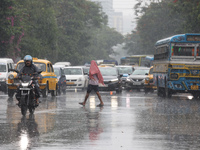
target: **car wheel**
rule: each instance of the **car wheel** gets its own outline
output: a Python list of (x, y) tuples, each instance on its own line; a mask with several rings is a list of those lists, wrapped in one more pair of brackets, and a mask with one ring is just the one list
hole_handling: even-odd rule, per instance
[(4, 92), (6, 95), (8, 92), (8, 87), (6, 85)]
[(154, 89), (153, 88), (149, 90), (151, 91), (149, 92), (154, 93)]
[(57, 96), (58, 88), (57, 84), (56, 86), (56, 90), (52, 90), (51, 92), (51, 96)]
[(47, 82), (46, 86), (42, 91), (42, 95), (45, 99), (48, 95), (48, 91), (49, 93), (48, 88), (48, 84)]
[(15, 91), (11, 89), (8, 89), (8, 94), (9, 98), (13, 98), (14, 93)]

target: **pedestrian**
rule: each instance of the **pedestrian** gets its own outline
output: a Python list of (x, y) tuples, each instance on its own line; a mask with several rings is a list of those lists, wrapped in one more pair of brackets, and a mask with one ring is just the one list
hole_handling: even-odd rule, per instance
[(96, 106), (98, 107), (102, 107), (104, 104), (102, 100), (101, 96), (99, 92), (99, 83), (104, 85), (104, 83), (102, 75), (95, 61), (93, 60), (92, 59), (89, 71), (89, 80), (88, 84), (87, 93), (86, 93), (84, 101), (79, 103), (81, 105), (85, 106), (87, 100), (91, 91), (94, 90), (96, 93), (100, 101), (100, 104)]

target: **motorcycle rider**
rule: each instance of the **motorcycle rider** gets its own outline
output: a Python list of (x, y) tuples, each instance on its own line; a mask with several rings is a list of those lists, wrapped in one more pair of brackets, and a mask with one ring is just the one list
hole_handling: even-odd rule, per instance
[[(30, 55), (26, 55), (24, 58), (24, 61), (25, 65), (20, 71), (17, 76), (17, 78), (21, 78), (22, 74), (34, 74), (32, 73), (36, 74), (37, 77), (38, 70), (39, 71), (37, 67), (38, 66), (36, 66), (32, 63), (33, 61), (32, 62), (32, 57)], [(37, 81), (36, 79), (35, 81), (35, 86), (36, 106), (40, 105), (39, 104), (39, 98), (40, 96), (39, 91), (40, 91), (38, 82)], [(20, 105), (20, 100), (21, 94), (19, 88), (17, 90), (16, 99), (19, 101), (17, 105), (21, 106)]]

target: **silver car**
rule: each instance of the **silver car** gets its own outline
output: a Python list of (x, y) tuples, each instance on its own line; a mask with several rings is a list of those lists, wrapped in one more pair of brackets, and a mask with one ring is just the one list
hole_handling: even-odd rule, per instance
[(145, 79), (147, 76), (149, 72), (149, 69), (151, 68), (143, 67), (136, 67), (133, 69), (135, 69), (131, 75), (126, 79), (126, 90), (135, 89), (139, 89), (137, 90), (144, 89), (144, 83)]

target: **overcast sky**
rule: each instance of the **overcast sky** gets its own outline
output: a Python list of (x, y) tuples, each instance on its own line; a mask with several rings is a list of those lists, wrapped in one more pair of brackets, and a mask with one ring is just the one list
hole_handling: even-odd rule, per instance
[(134, 16), (134, 12), (133, 8), (136, 2), (136, 0), (113, 0), (113, 7), (116, 12), (123, 12), (124, 19), (123, 20), (123, 29), (126, 34), (127, 32), (130, 33), (135, 27), (134, 19), (132, 19), (136, 16)]

